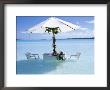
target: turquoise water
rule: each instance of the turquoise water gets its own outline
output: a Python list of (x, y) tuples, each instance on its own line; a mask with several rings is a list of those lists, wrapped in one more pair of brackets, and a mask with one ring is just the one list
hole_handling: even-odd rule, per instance
[[(76, 54), (78, 52), (82, 53), (81, 54), (79, 60), (78, 60), (75, 58), (68, 59), (64, 61), (46, 62), (46, 59), (42, 60), (43, 58), (43, 53), (48, 53), (52, 52), (52, 41), (50, 40), (43, 40), (29, 41), (25, 41), (17, 40), (17, 54), (16, 69), (16, 73), (19, 74), (94, 74), (94, 39), (70, 39), (66, 40), (57, 40), (56, 44), (57, 46), (57, 51), (63, 51), (66, 55), (67, 58), (71, 56), (69, 55)], [(28, 61), (25, 55), (26, 52), (37, 53), (40, 55), (41, 60), (34, 60)]]

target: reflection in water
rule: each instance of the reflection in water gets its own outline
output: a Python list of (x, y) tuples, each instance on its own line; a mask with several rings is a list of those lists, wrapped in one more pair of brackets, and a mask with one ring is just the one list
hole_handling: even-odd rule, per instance
[(41, 74), (46, 73), (55, 69), (56, 69), (56, 68), (59, 64), (63, 63), (63, 61), (53, 60), (55, 61), (51, 60), (53, 61), (43, 60), (20, 60), (22, 61), (17, 61), (16, 69), (17, 67), (16, 71), (17, 69), (16, 74)]

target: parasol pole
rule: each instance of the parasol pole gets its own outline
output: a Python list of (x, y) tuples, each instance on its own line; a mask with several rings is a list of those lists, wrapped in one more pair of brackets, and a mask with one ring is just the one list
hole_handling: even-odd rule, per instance
[(55, 34), (54, 30), (52, 30), (53, 38), (52, 36), (53, 42), (52, 47), (53, 45), (53, 53), (51, 54), (56, 55), (57, 54), (56, 49), (56, 42), (55, 44), (56, 41)]

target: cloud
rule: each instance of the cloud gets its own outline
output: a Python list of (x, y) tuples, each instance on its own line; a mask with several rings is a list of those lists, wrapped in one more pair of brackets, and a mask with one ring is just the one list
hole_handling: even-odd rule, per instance
[(92, 21), (85, 21), (85, 22), (90, 24), (94, 23), (94, 20), (90, 20)]
[(88, 28), (81, 27), (80, 30), (88, 30)]

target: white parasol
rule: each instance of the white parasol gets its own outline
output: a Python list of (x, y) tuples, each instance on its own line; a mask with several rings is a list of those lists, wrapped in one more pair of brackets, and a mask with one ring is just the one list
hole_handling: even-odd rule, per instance
[(68, 32), (74, 30), (76, 30), (80, 28), (78, 25), (70, 23), (71, 22), (67, 22), (58, 18), (55, 17), (51, 17), (46, 20), (36, 25), (29, 29), (28, 30), (27, 32), (30, 33), (45, 33), (47, 30), (48, 33), (52, 33), (53, 35), (52, 39), (53, 37), (53, 55), (56, 55), (57, 53), (55, 49), (56, 49), (56, 44), (55, 43), (56, 41), (55, 36), (57, 33), (64, 32)]
[(55, 17), (51, 17), (46, 20), (30, 28), (29, 28), (27, 32), (30, 33), (45, 33), (45, 28), (48, 27), (52, 28), (59, 27), (62, 33), (63, 32), (68, 32), (74, 30), (76, 30), (80, 28), (81, 27), (75, 24), (73, 24), (69, 22), (67, 22), (63, 20), (59, 19)]

